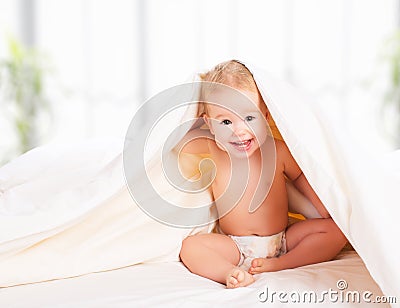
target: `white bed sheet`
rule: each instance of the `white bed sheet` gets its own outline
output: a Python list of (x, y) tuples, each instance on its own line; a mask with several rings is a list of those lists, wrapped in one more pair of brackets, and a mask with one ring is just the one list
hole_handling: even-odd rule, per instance
[[(90, 274), (72, 278), (55, 280), (0, 289), (0, 307), (150, 307), (158, 306), (167, 307), (219, 307), (223, 306), (236, 307), (259, 307), (263, 306), (286, 307), (294, 304), (291, 299), (294, 290), (301, 295), (304, 291), (314, 291), (321, 298), (322, 292), (331, 289), (340, 293), (336, 283), (343, 278), (348, 284), (347, 288), (341, 293), (345, 295), (347, 291), (371, 292), (371, 301), (377, 296), (382, 296), (381, 290), (371, 277), (360, 258), (354, 251), (341, 253), (336, 260), (332, 261), (279, 272), (265, 273), (256, 276), (256, 282), (248, 287), (235, 289), (227, 289), (222, 285), (191, 273), (179, 262), (169, 262), (141, 264), (110, 271)], [(325, 297), (325, 301), (318, 306), (323, 307), (335, 306), (354, 307), (365, 307), (366, 303), (361, 300), (361, 303), (344, 303), (331, 301)], [(287, 292), (286, 298), (287, 303), (282, 302), (275, 294), (272, 302), (271, 292)], [(260, 301), (259, 297), (261, 292), (266, 292), (267, 287), (269, 296), (265, 302)], [(388, 304), (369, 303), (367, 307), (388, 307)], [(295, 305), (307, 307), (311, 305), (307, 302)], [(265, 293), (261, 297), (265, 301)]]

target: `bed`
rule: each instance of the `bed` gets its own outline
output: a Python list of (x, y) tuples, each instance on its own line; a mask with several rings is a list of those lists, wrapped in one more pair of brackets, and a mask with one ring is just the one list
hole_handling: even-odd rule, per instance
[[(373, 280), (366, 269), (362, 261), (355, 251), (347, 250), (342, 252), (335, 260), (319, 264), (306, 266), (300, 268), (271, 273), (264, 273), (256, 276), (256, 282), (248, 287), (236, 289), (227, 289), (220, 284), (190, 273), (181, 262), (160, 262), (140, 264), (104, 272), (94, 273), (76, 277), (23, 285), (1, 289), (0, 294), (1, 307), (144, 307), (153, 307), (157, 306), (170, 307), (220, 307), (224, 306), (237, 307), (253, 307), (266, 305), (275, 307), (286, 306), (290, 304), (307, 307), (316, 301), (326, 307), (339, 305), (345, 307), (365, 307), (367, 302), (369, 307), (386, 307), (390, 305), (373, 303), (383, 295), (379, 287)], [(329, 290), (333, 292), (329, 299), (328, 294), (324, 297), (323, 292)], [(279, 297), (280, 292), (287, 295)]]

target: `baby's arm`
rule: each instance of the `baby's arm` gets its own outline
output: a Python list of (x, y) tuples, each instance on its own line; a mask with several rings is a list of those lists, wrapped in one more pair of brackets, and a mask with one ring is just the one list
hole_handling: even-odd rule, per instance
[(323, 218), (328, 218), (331, 216), (317, 195), (314, 191), (306, 178), (298, 165), (294, 159), (285, 143), (282, 141), (276, 141), (278, 155), (281, 155), (284, 166), (284, 172), (287, 177), (291, 180), (294, 185), (302, 194), (308, 198)]

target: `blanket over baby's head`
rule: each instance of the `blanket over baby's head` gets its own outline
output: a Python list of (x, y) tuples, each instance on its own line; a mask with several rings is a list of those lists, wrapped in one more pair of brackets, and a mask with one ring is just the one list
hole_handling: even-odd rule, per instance
[[(396, 238), (400, 231), (398, 222), (400, 197), (398, 190), (400, 186), (400, 176), (382, 160), (378, 161), (370, 156), (353, 142), (341, 124), (337, 122), (338, 116), (325, 112), (323, 107), (290, 85), (272, 78), (265, 72), (250, 65), (246, 65), (250, 70), (284, 140), (311, 185), (337, 224), (364, 261), (372, 276), (382, 289), (385, 294), (399, 297), (400, 283), (400, 248), (395, 245)], [(400, 163), (400, 155), (397, 151), (397, 164)]]
[[(201, 212), (192, 211), (196, 206), (213, 203), (209, 189), (201, 189), (195, 193), (184, 191), (166, 179), (160, 153), (167, 153), (172, 160), (175, 154), (170, 150), (177, 141), (167, 137), (172, 134), (181, 139), (194, 124), (198, 116), (197, 104), (184, 104), (151, 124), (150, 134), (141, 136), (140, 142), (128, 133), (126, 143), (131, 143), (122, 156), (122, 143), (101, 142), (58, 146), (44, 146), (28, 152), (0, 169), (0, 287), (67, 277), (116, 268), (143, 262), (177, 260), (182, 239), (195, 232), (211, 232), (215, 218), (213, 211)], [(263, 71), (246, 64), (253, 75), (259, 90), (276, 124), (270, 123), (275, 138), (279, 132), (310, 183), (338, 225), (363, 259), (372, 276), (387, 295), (400, 297), (400, 249), (395, 245), (398, 226), (400, 176), (382, 163), (374, 161), (356, 147), (333, 115), (324, 112), (323, 108), (286, 83), (273, 79)], [(176, 211), (162, 207), (165, 201), (191, 208), (182, 217), (190, 220), (193, 213), (212, 223), (194, 228), (178, 228), (145, 214), (136, 202), (149, 204), (164, 217), (175, 217)], [(204, 157), (187, 155), (179, 160), (181, 170), (184, 174), (182, 185), (196, 182), (198, 178), (198, 164)], [(132, 199), (124, 181), (123, 167), (132, 186), (143, 190), (142, 200)], [(122, 163), (136, 153), (146, 163), (144, 169)], [(177, 87), (173, 98), (186, 97), (188, 87)], [(141, 130), (149, 124), (139, 119), (131, 124)], [(170, 100), (170, 90), (160, 93), (162, 100)], [(311, 209), (305, 208), (303, 213)]]

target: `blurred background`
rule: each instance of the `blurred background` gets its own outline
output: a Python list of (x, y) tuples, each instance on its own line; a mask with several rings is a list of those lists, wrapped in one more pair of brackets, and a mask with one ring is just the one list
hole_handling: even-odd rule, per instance
[(232, 58), (248, 60), (308, 92), (329, 112), (334, 110), (340, 114), (341, 122), (355, 140), (372, 153), (381, 153), (400, 147), (400, 35), (397, 31), (400, 25), (400, 0), (176, 0), (0, 0), (0, 165), (36, 146), (53, 142), (73, 142), (91, 138), (123, 138), (136, 109), (147, 99), (164, 89), (192, 79), (194, 73), (208, 69), (218, 63)]

